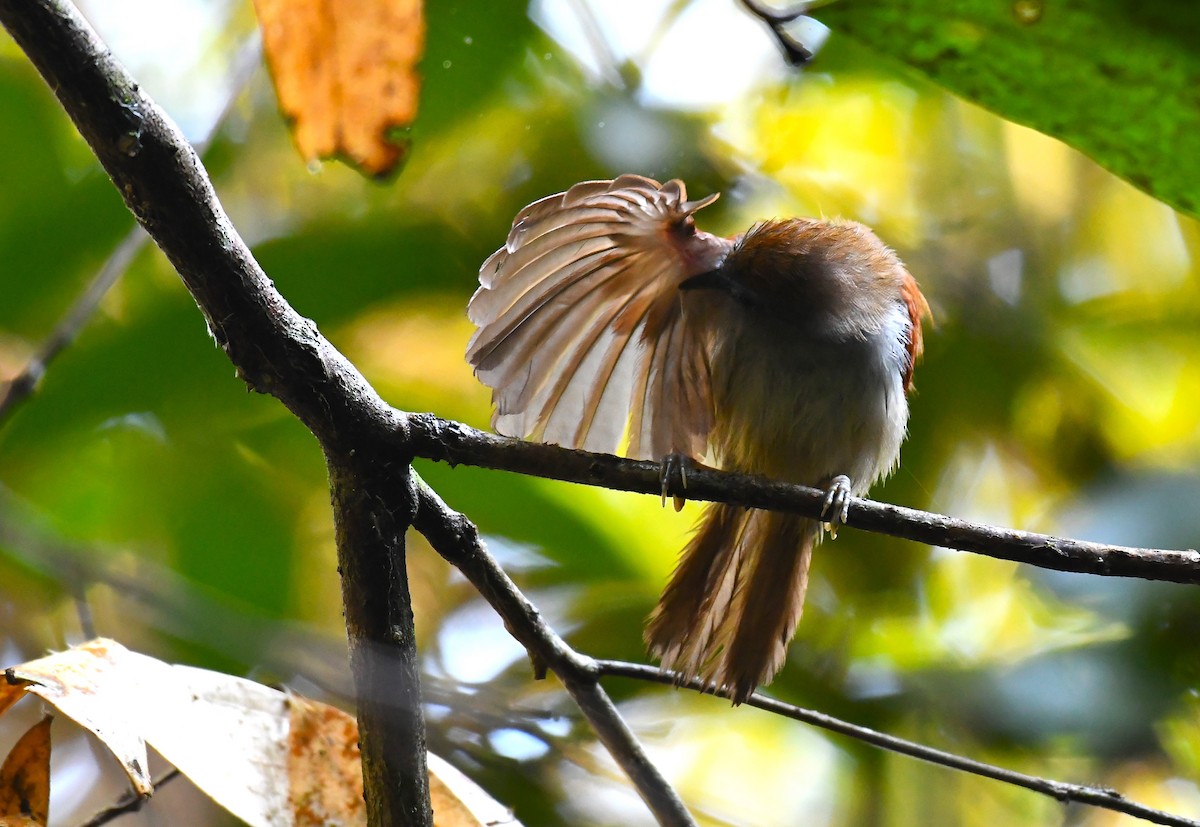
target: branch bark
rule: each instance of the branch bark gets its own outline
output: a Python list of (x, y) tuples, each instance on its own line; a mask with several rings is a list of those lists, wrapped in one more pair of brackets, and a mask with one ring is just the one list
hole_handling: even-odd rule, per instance
[[(674, 819), (688, 816), (670, 797), (659, 797), (663, 791), (670, 791), (632, 738), (624, 724), (596, 684), (602, 676), (626, 677), (726, 697), (699, 680), (682, 680), (673, 672), (642, 664), (588, 658), (574, 651), (550, 628), (484, 547), (477, 529), (466, 517), (450, 509), (418, 478), (419, 509), (413, 525), (424, 534), (436, 551), (461, 571), (504, 620), (509, 631), (528, 650), (534, 663), (544, 662), (555, 671), (624, 770), (632, 777), (662, 824), (690, 823)], [(745, 703), (768, 712), (827, 729), (877, 747), (956, 770), (1017, 786), (1069, 803), (1076, 802), (1124, 814), (1171, 827), (1200, 827), (1200, 822), (1138, 803), (1111, 789), (1059, 781), (1026, 774), (927, 746), (754, 693)], [(656, 463), (641, 463), (656, 471)], [(584, 452), (569, 452), (579, 458)]]
[(369, 824), (376, 825), (431, 825), (424, 731), (409, 593), (403, 572), (405, 527), (415, 508), (412, 486), (403, 484), (410, 457), (404, 452), (371, 449), (379, 431), (402, 432), (404, 420), (385, 404), (348, 361), (322, 337), (312, 322), (296, 313), (276, 291), (225, 214), (196, 154), (177, 128), (118, 63), (75, 8), (63, 0), (0, 0), (0, 20), (42, 75), (100, 161), (133, 214), (171, 261), (206, 317), (211, 334), (252, 389), (278, 397), (315, 435), (323, 447), (330, 471), (347, 626), (355, 680)]
[[(744, 703), (768, 712), (826, 729), (883, 749), (941, 766), (1017, 786), (1048, 796), (1065, 803), (1075, 802), (1129, 815), (1154, 823), (1176, 827), (1200, 827), (1200, 822), (1150, 807), (1131, 800), (1112, 789), (1069, 783), (1023, 773), (961, 756), (851, 723), (823, 713), (789, 704), (755, 693)], [(696, 680), (682, 681), (674, 673), (647, 665), (607, 660), (594, 662), (601, 675), (627, 678), (684, 688), (725, 697)]]
[[(73, 6), (63, 0), (0, 0), (0, 20), (55, 92), (63, 106), (112, 179), (132, 212), (173, 264), (208, 321), (210, 332), (251, 388), (277, 397), (320, 441), (329, 469), (346, 619), (356, 690), (368, 818), (370, 825), (430, 825), (425, 739), (411, 606), (404, 566), (404, 530), (416, 513), (417, 491), (410, 473), (407, 416), (387, 406), (354, 367), (319, 332), (313, 322), (297, 314), (274, 288), (226, 216), (195, 152), (173, 124), (114, 59)], [(666, 825), (693, 825), (682, 803), (647, 758), (594, 677), (564, 669), (565, 681), (619, 764), (630, 771), (640, 792)], [(462, 526), (447, 512), (441, 528), (428, 524), (433, 501), (426, 490), (423, 499), (427, 531), (455, 532)]]
[(632, 781), (660, 824), (675, 827), (687, 827), (694, 824), (682, 801), (648, 758), (598, 681), (600, 673), (595, 661), (576, 652), (546, 624), (535, 607), (519, 590), (483, 545), (477, 527), (463, 515), (450, 509), (433, 490), (418, 479), (419, 508), (414, 523), (438, 553), (462, 572), (503, 619), (509, 632), (527, 649), (536, 669), (545, 664), (558, 676), (603, 743)]
[(354, 676), (361, 756), (369, 825), (433, 825), (426, 761), (427, 744), (420, 684), (420, 671), (405, 554), (405, 532), (416, 510), (416, 493), (407, 459), (393, 463), (368, 451), (342, 456), (327, 452), (346, 628), (348, 632), (351, 671)]
[[(1124, 547), (997, 527), (864, 499), (852, 498), (846, 525), (932, 545), (967, 551), (1055, 570), (1186, 583), (1200, 583), (1200, 554), (1195, 550), (1172, 550)], [(659, 496), (662, 492), (660, 463), (633, 460), (497, 436), (427, 414), (409, 414), (406, 431), (395, 436), (419, 457), (445, 462), (506, 470), (528, 475)], [(825, 494), (817, 489), (705, 468), (688, 469), (685, 488), (671, 484), (666, 493), (691, 499), (735, 503), (753, 507), (795, 512), (815, 519), (820, 518)]]
[(741, 0), (741, 5), (751, 14), (768, 26), (777, 42), (785, 59), (793, 66), (804, 66), (813, 59), (814, 53), (802, 44), (793, 39), (786, 30), (787, 25), (807, 14), (812, 3), (802, 2), (792, 9), (782, 10), (775, 9), (758, 0)]

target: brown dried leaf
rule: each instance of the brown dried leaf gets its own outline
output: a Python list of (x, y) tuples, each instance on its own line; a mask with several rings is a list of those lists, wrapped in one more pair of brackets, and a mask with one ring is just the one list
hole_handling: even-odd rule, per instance
[(289, 777), (290, 797), (296, 827), (347, 827), (366, 824), (366, 817), (356, 721), (350, 715), (327, 705), (292, 696), (289, 700), (290, 715), (289, 748)]
[(3, 715), (5, 711), (24, 696), (25, 692), (25, 685), (14, 678), (0, 681), (0, 715)]
[[(289, 770), (295, 827), (353, 827), (366, 824), (357, 727), (353, 717), (333, 707), (292, 696), (290, 700), (291, 710), (290, 750), (291, 764)], [(446, 761), (431, 753), (428, 757), (430, 790), (435, 827), (520, 827), (509, 809), (500, 804)]]
[(410, 125), (416, 114), (420, 80), (415, 68), (423, 52), (424, 28), (421, 0), (254, 0), (263, 36), (264, 48), (283, 113), (293, 121), (293, 134), (302, 155), (309, 160), (340, 155), (374, 176), (389, 174), (406, 153), (406, 147), (390, 139), (392, 130)]
[(0, 824), (47, 825), (50, 787), (50, 730), (52, 717), (47, 715), (24, 734), (10, 752), (0, 769)]
[[(137, 794), (148, 797), (152, 792), (145, 744), (133, 720), (141, 688), (127, 664), (134, 655), (115, 641), (96, 639), (69, 650), (38, 659), (7, 670), (8, 682), (17, 681), (24, 685), (13, 687), (39, 696), (70, 718), (95, 734), (121, 763)], [(0, 698), (0, 712), (7, 707)]]

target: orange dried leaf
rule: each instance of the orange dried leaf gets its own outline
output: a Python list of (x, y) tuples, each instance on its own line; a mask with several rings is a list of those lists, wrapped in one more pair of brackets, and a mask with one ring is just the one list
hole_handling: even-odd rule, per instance
[[(292, 696), (289, 740), (291, 796), (296, 827), (351, 826), (366, 824), (357, 725), (353, 717), (333, 707)], [(520, 827), (509, 809), (500, 804), (446, 761), (431, 753), (428, 757), (430, 794), (435, 827)]]
[(421, 0), (254, 0), (263, 36), (264, 48), (283, 113), (293, 121), (293, 134), (302, 155), (309, 160), (340, 155), (372, 175), (383, 176), (394, 170), (407, 149), (391, 138), (393, 130), (408, 126), (415, 117), (420, 83), (416, 68), (424, 47), (424, 25)]
[(47, 715), (24, 734), (10, 752), (0, 769), (0, 823), (11, 824), (46, 825), (48, 821), (50, 782), (50, 732), (52, 717)]
[(311, 827), (365, 825), (366, 819), (357, 725), (352, 717), (333, 707), (292, 696), (289, 700), (290, 716), (289, 745), (289, 776), (290, 796), (296, 827)]
[(0, 680), (0, 716), (25, 694), (25, 689), (24, 684), (14, 678), (10, 680)]

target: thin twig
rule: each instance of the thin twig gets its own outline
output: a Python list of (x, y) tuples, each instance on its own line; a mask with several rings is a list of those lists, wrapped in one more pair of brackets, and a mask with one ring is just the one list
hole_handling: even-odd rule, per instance
[(768, 26), (789, 63), (795, 66), (805, 65), (812, 60), (814, 53), (791, 37), (785, 29), (788, 24), (807, 14), (812, 5), (811, 3), (802, 3), (792, 9), (778, 10), (764, 4), (758, 0), (740, 0), (744, 8)]
[(622, 70), (623, 65), (613, 49), (589, 3), (584, 0), (571, 0), (572, 9), (581, 30), (596, 61), (599, 73), (614, 86), (621, 89), (627, 89), (626, 74)]
[(750, 12), (764, 22), (774, 26), (788, 24), (807, 14), (811, 3), (802, 3), (794, 8), (783, 10), (773, 8), (756, 0), (741, 0), (742, 5)]
[(449, 508), (427, 484), (417, 478), (419, 505), (413, 524), (426, 538), (437, 552), (460, 570), (503, 619), (509, 631), (529, 652), (535, 664), (544, 664), (554, 671), (596, 732), (600, 740), (628, 776), (661, 825), (695, 825), (681, 800), (646, 754), (598, 682), (598, 673), (594, 660), (577, 653), (556, 634), (488, 552), (475, 525), (463, 515)]
[[(148, 797), (143, 798), (132, 792), (128, 792), (116, 804), (100, 810), (78, 827), (100, 827), (121, 816), (139, 811), (152, 798)], [(166, 772), (151, 784), (155, 793), (160, 787), (180, 776), (181, 772), (175, 767)]]
[(0, 396), (0, 423), (4, 422), (18, 405), (34, 393), (41, 381), (50, 363), (73, 342), (97, 309), (101, 301), (149, 240), (141, 226), (135, 225), (116, 246), (91, 281), (18, 373), (6, 383)]
[[(1200, 554), (1195, 550), (1171, 550), (1122, 547), (979, 524), (927, 512), (852, 497), (846, 525), (932, 545), (978, 553), (1055, 570), (1186, 583), (1200, 583)], [(409, 414), (404, 432), (398, 436), (417, 456), (450, 463), (506, 470), (528, 475), (660, 496), (662, 485), (659, 463), (633, 460), (502, 437), (426, 414)], [(735, 503), (753, 507), (793, 512), (817, 519), (821, 515), (825, 494), (816, 489), (704, 468), (693, 468), (686, 473), (686, 488), (673, 485), (667, 492), (691, 499)]]
[(88, 597), (86, 585), (80, 584), (71, 584), (70, 591), (80, 626), (80, 631), (85, 640), (90, 640), (97, 637), (94, 615)]
[(654, 28), (645, 41), (638, 55), (633, 59), (636, 65), (640, 67), (648, 66), (653, 55), (659, 52), (664, 39), (670, 31), (678, 22), (683, 13), (694, 4), (694, 0), (673, 0), (668, 7), (664, 9)]
[[(744, 704), (850, 737), (883, 749), (949, 768), (1029, 789), (1065, 803), (1081, 803), (1122, 813), (1155, 823), (1177, 827), (1200, 827), (1200, 822), (1152, 808), (1127, 799), (1115, 790), (1052, 780), (1015, 771), (967, 758), (851, 723), (826, 714), (788, 704), (755, 692)], [(727, 695), (698, 680), (682, 680), (675, 673), (648, 665), (608, 660), (599, 660), (594, 662), (602, 675), (629, 678), (671, 686), (676, 686), (722, 697)]]
[[(150, 240), (141, 226), (136, 223), (115, 247), (91, 281), (18, 373), (4, 385), (0, 393), (0, 427), (19, 405), (35, 392), (51, 362), (74, 341), (92, 317), (103, 299)], [(195, 144), (197, 153), (203, 155), (232, 111), (235, 103), (256, 70), (261, 49), (261, 41), (257, 31), (235, 55), (228, 97), (206, 132)]]

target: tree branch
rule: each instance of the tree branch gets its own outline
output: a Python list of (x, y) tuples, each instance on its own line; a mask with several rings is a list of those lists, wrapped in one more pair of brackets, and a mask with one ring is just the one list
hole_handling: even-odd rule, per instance
[(751, 14), (767, 25), (770, 29), (788, 62), (794, 66), (803, 66), (812, 60), (814, 53), (791, 37), (785, 29), (788, 24), (807, 14), (813, 3), (804, 1), (794, 8), (786, 10), (777, 10), (757, 0), (740, 0), (742, 6)]
[(354, 677), (363, 776), (373, 781), (375, 788), (366, 798), (370, 825), (433, 825), (425, 757), (427, 747), (414, 619), (407, 576), (405, 533), (418, 504), (407, 460), (393, 464), (369, 450), (339, 456), (327, 451), (345, 619), (349, 637), (350, 666)]
[(662, 825), (695, 825), (680, 799), (646, 755), (598, 681), (599, 671), (595, 661), (576, 652), (547, 625), (534, 605), (523, 595), (482, 543), (477, 527), (463, 515), (449, 508), (431, 488), (417, 477), (419, 505), (413, 524), (427, 539), (436, 551), (461, 571), (502, 618), (511, 634), (528, 650), (536, 668), (544, 664), (554, 671), (612, 756), (631, 779), (639, 793)]
[(362, 433), (345, 425), (390, 416), (376, 394), (361, 400), (345, 385), (353, 377), (359, 387), (368, 387), (351, 364), (319, 335), (314, 324), (287, 305), (258, 265), (223, 210), (195, 152), (167, 115), (146, 95), (102, 43), (75, 8), (64, 0), (0, 0), (0, 20), (42, 75), (100, 161), (125, 202), (171, 262), (204, 313), (212, 335), (253, 389), (276, 396), (317, 435), (349, 447)]
[[(386, 405), (352, 365), (278, 294), (226, 217), (196, 155), (176, 128), (114, 59), (73, 7), (61, 0), (0, 0), (0, 19), (45, 78), (139, 220), (174, 265), (208, 321), (213, 336), (251, 388), (277, 397), (319, 438), (330, 472), (346, 617), (356, 689), (369, 824), (430, 824), (425, 746), (410, 601), (404, 571), (403, 532), (416, 511), (416, 491), (409, 476), (410, 451), (403, 441), (407, 417)], [(620, 764), (629, 771), (665, 825), (693, 824), (679, 799), (649, 762), (593, 675), (587, 678), (586, 660), (572, 654), (574, 669), (566, 669), (560, 652), (550, 663), (564, 669), (566, 684)], [(424, 488), (422, 513), (431, 534), (430, 515), (437, 513), (430, 492)]]
[[(916, 758), (934, 764), (1029, 789), (1065, 803), (1076, 802), (1133, 816), (1148, 821), (1173, 827), (1200, 827), (1200, 822), (1143, 805), (1128, 799), (1115, 790), (1052, 780), (1015, 771), (971, 759), (854, 724), (822, 713), (782, 702), (755, 692), (744, 704), (847, 736), (886, 750)], [(601, 675), (628, 678), (671, 686), (677, 686), (720, 697), (728, 696), (697, 680), (681, 680), (675, 673), (651, 666), (620, 661), (600, 660), (594, 662)]]
[[(628, 744), (607, 742), (605, 720), (610, 717), (620, 739), (629, 731), (595, 681), (602, 676), (624, 677), (680, 687), (722, 697), (726, 696), (700, 681), (681, 681), (676, 674), (656, 667), (613, 660), (594, 660), (577, 653), (549, 627), (484, 546), (472, 521), (450, 509), (424, 482), (418, 479), (419, 508), (413, 524), (439, 553), (465, 575), (504, 621), (510, 632), (528, 650), (535, 664), (542, 660), (556, 673), (618, 761), (663, 823), (677, 823), (666, 819), (658, 808), (673, 802), (664, 796), (671, 791), (655, 767), (648, 762), (630, 734)], [(1116, 791), (1025, 774), (893, 736), (755, 693), (745, 704), (860, 740), (879, 748), (1037, 792), (1060, 801), (1092, 805), (1172, 827), (1200, 827), (1200, 822), (1131, 801)], [(615, 460), (617, 466), (647, 466), (658, 485), (657, 463), (641, 463), (552, 447), (549, 457), (564, 452), (572, 461)], [(493, 443), (504, 443), (506, 448), (548, 448), (481, 434)], [(523, 462), (538, 462), (543, 452), (535, 449), (522, 457)], [(421, 431), (415, 420), (431, 420), (414, 414), (412, 434)], [(630, 468), (631, 480), (638, 480), (642, 469)], [(818, 510), (824, 493), (814, 491)], [(589, 473), (602, 473), (588, 464)], [(459, 430), (465, 426), (444, 423)], [(522, 473), (533, 473), (524, 465)], [(592, 700), (597, 693), (603, 702)], [(640, 485), (625, 490), (642, 490)], [(561, 462), (556, 467), (572, 464)]]
[(177, 128), (118, 63), (75, 8), (63, 0), (0, 0), (0, 20), (42, 75), (104, 167), (132, 212), (173, 264), (205, 316), (212, 336), (251, 388), (278, 397), (320, 440), (330, 469), (346, 619), (356, 689), (368, 817), (370, 825), (431, 825), (423, 718), (409, 594), (403, 571), (403, 532), (415, 507), (412, 487), (404, 484), (408, 454), (374, 448), (378, 432), (403, 430), (403, 418), (387, 407), (351, 364), (320, 335), (313, 323), (292, 310), (262, 271), (223, 210), (195, 152)]
[[(932, 545), (963, 550), (1055, 570), (1186, 583), (1200, 583), (1200, 554), (1195, 550), (1167, 550), (1123, 547), (996, 527), (864, 499), (852, 498), (846, 525)], [(661, 494), (660, 464), (501, 437), (426, 414), (409, 414), (406, 431), (396, 437), (418, 456), (445, 462), (512, 471), (523, 474), (657, 496)], [(667, 493), (698, 500), (727, 502), (760, 508), (795, 512), (814, 519), (821, 516), (825, 494), (817, 489), (705, 468), (688, 469), (684, 488), (671, 484)]]
[[(129, 791), (118, 802), (97, 812), (78, 827), (100, 827), (124, 815), (140, 811), (144, 805), (151, 801), (152, 797), (143, 797)], [(155, 794), (160, 788), (179, 777), (182, 773), (176, 768), (172, 768), (152, 782), (152, 789)]]

